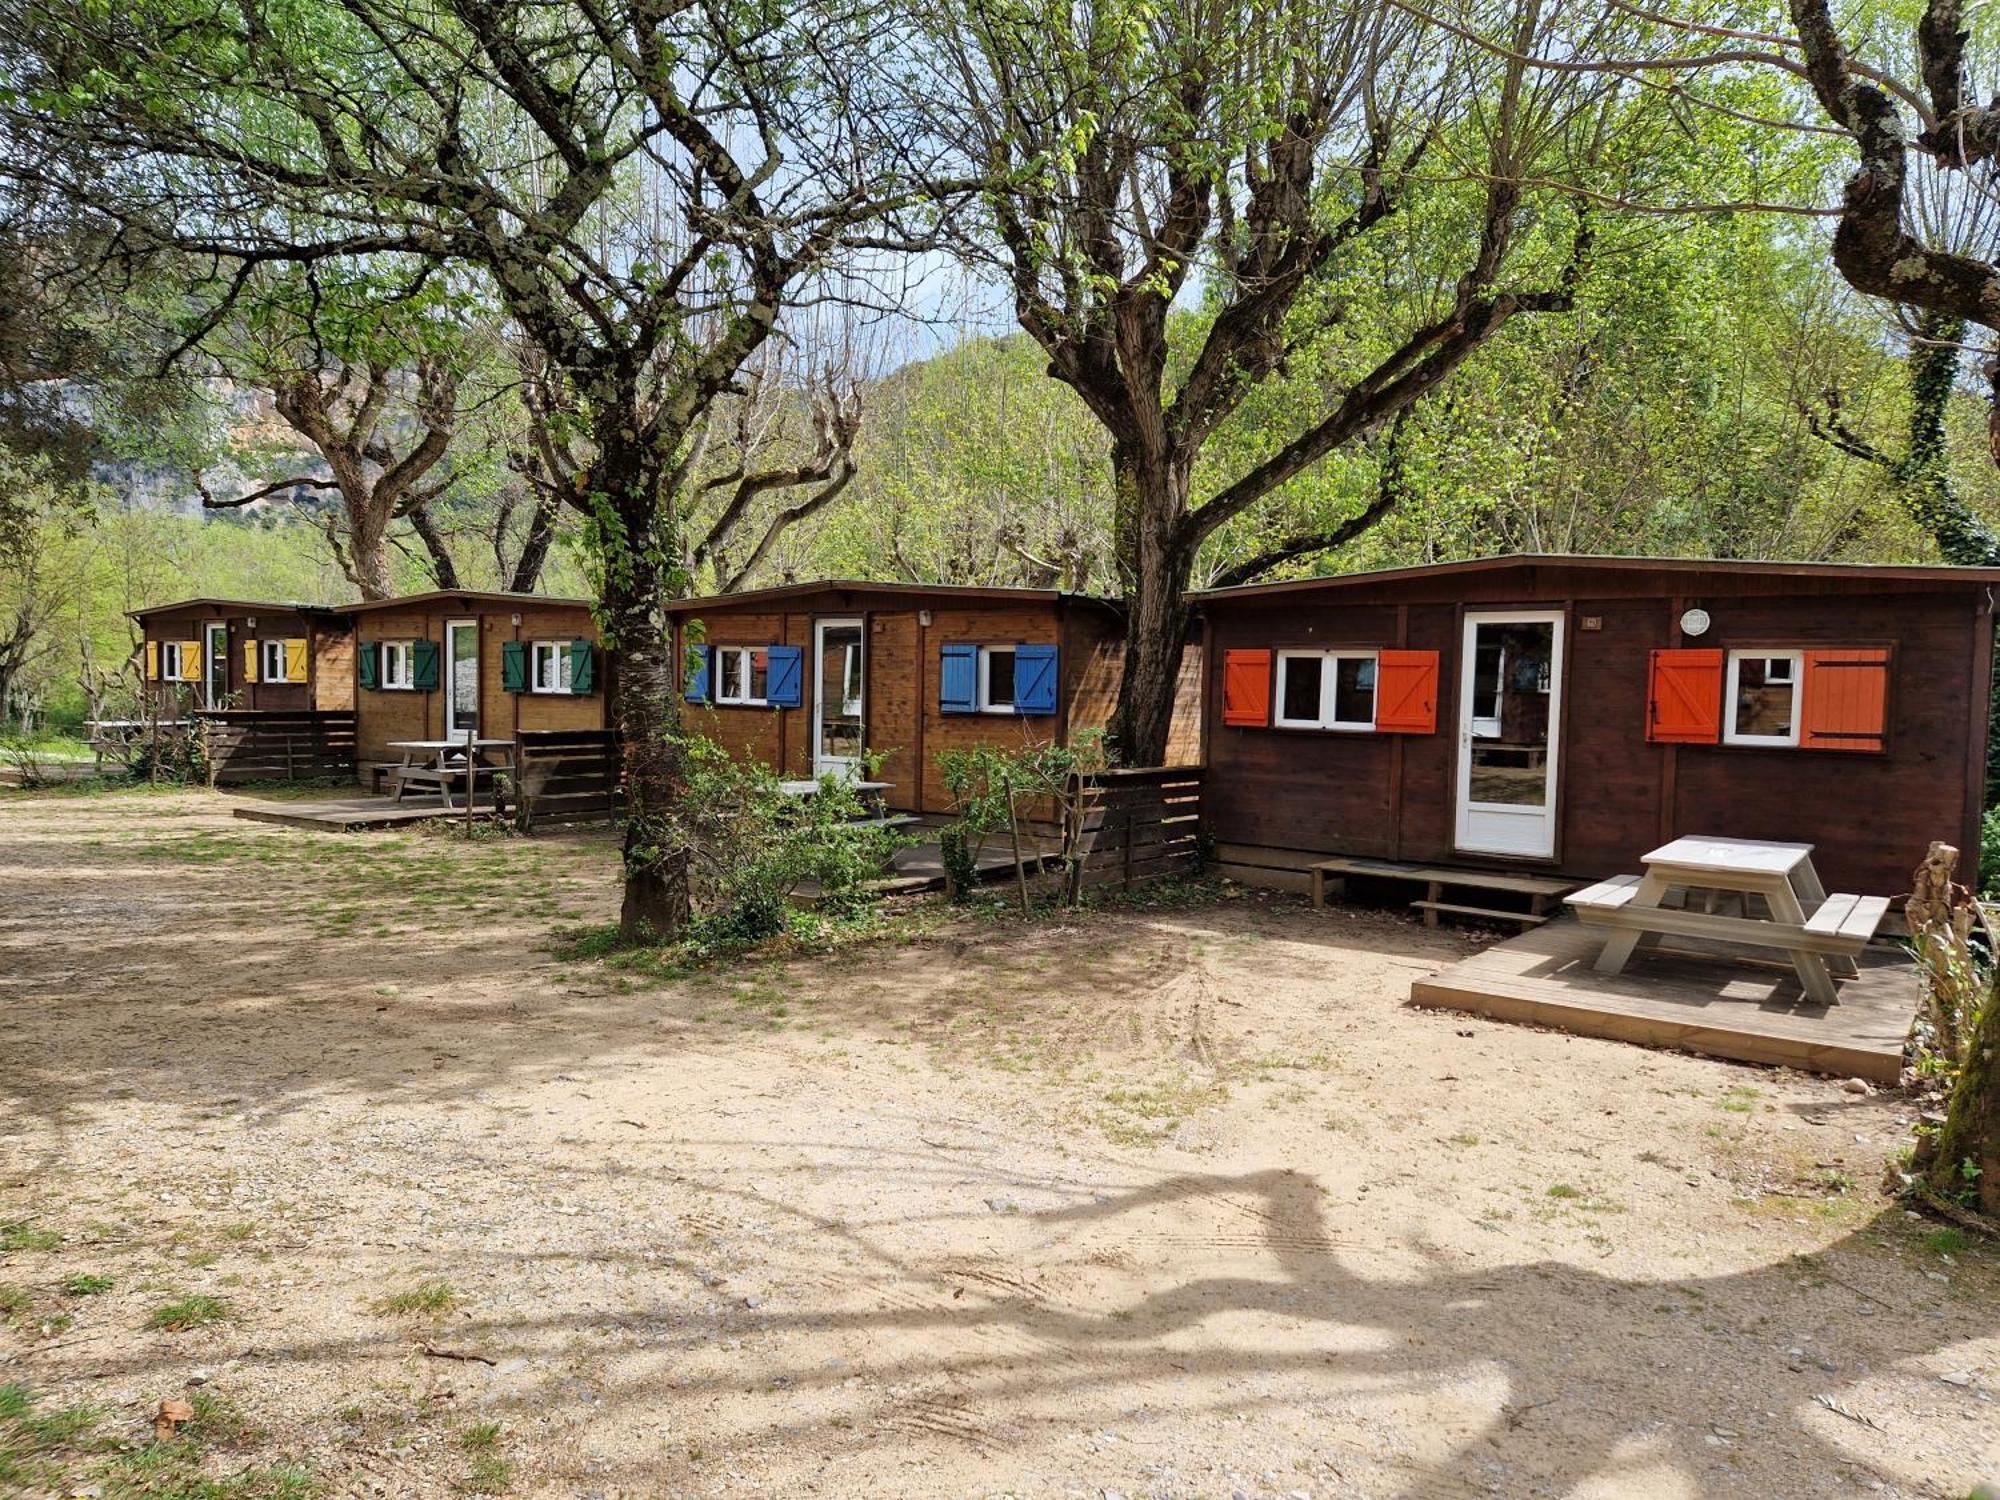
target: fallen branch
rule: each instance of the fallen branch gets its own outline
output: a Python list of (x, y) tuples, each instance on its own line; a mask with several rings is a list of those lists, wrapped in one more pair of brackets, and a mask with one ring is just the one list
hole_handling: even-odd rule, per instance
[(453, 1350), (425, 1344), (420, 1346), (421, 1352), (430, 1357), (461, 1362), (475, 1362), (491, 1367), (497, 1367), (497, 1361), (486, 1356), (468, 1351)]

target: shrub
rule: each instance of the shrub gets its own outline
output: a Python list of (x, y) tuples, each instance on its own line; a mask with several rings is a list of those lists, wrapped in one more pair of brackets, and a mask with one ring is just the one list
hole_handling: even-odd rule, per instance
[(688, 854), (690, 887), (696, 916), (690, 939), (697, 946), (723, 948), (747, 946), (775, 935), (786, 928), (792, 895), (804, 884), (816, 884), (819, 907), (836, 912), (852, 911), (869, 900), (868, 883), (882, 874), (904, 836), (882, 825), (851, 785), (825, 776), (814, 796), (789, 795), (769, 768), (739, 761), (704, 736), (690, 736), (679, 742), (685, 783), (675, 811), (676, 832)]
[[(1102, 730), (1080, 730), (1069, 745), (1029, 744), (1010, 749), (988, 744), (941, 752), (936, 759), (956, 820), (940, 834), (940, 850), (950, 898), (966, 901), (977, 878), (978, 859), (989, 840), (1005, 834), (1011, 839), (1035, 803), (1051, 807), (1061, 828), (1064, 861), (1070, 875), (1075, 876), (1075, 815), (1081, 794), (1079, 779), (1105, 767)], [(1064, 882), (1070, 901), (1076, 900), (1076, 883), (1073, 877)], [(1023, 907), (1027, 904), (1025, 873), (1020, 876)]]

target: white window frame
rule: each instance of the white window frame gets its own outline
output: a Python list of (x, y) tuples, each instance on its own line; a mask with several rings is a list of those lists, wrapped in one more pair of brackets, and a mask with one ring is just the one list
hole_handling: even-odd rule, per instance
[[(982, 645), (978, 647), (978, 691), (977, 704), (979, 712), (1003, 715), (1018, 715), (1018, 644)], [(1015, 676), (1014, 696), (1004, 702), (996, 701), (991, 695), (991, 670), (992, 656), (997, 653), (1004, 653), (1014, 658)]]
[[(1796, 747), (1799, 743), (1803, 685), (1803, 650), (1752, 647), (1728, 651), (1724, 707), (1723, 744), (1773, 748)], [(1791, 665), (1791, 710), (1788, 731), (1784, 736), (1743, 734), (1736, 729), (1740, 681), (1740, 665), (1745, 660), (1773, 661), (1786, 659)]]
[[(529, 655), (529, 691), (535, 694), (565, 696), (574, 694), (572, 675), (573, 671), (573, 659), (570, 653), (570, 642), (538, 640), (530, 642)], [(541, 668), (545, 652), (553, 667), (554, 685), (544, 685)]]
[[(1273, 684), (1274, 727), (1323, 730), (1350, 733), (1373, 733), (1376, 726), (1374, 711), (1366, 722), (1328, 716), (1337, 708), (1338, 662), (1345, 660), (1367, 660), (1376, 666), (1376, 689), (1373, 698), (1373, 710), (1379, 711), (1379, 651), (1372, 649), (1335, 649), (1331, 650), (1282, 650), (1277, 653), (1277, 667)], [(1317, 661), (1320, 672), (1320, 717), (1312, 720), (1288, 718), (1284, 714), (1284, 689), (1292, 661)]]
[(183, 642), (159, 642), (159, 681), (183, 681), (181, 655)]
[(287, 681), (285, 642), (283, 638), (260, 638), (258, 642), (260, 682), (282, 684)]
[[(754, 671), (754, 652), (768, 648), (750, 646), (716, 646), (711, 666), (712, 678), (712, 701), (719, 705), (760, 707), (768, 705), (769, 667), (768, 655), (766, 665), (766, 696), (754, 696), (750, 692)], [(742, 694), (732, 695), (725, 690), (730, 678), (726, 663), (730, 658), (741, 662)]]
[(412, 642), (383, 641), (378, 643), (378, 687), (383, 690), (413, 691), (414, 648)]

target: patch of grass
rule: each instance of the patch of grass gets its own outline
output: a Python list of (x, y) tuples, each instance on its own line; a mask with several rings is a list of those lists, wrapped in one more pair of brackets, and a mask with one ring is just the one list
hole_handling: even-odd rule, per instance
[(382, 1316), (440, 1315), (460, 1301), (459, 1293), (448, 1281), (431, 1280), (378, 1299), (373, 1305), (374, 1312)]
[(0, 1223), (0, 1252), (37, 1251), (47, 1252), (57, 1249), (61, 1243), (61, 1235), (55, 1231), (36, 1228), (23, 1220)]
[(1112, 1088), (1102, 1096), (1102, 1106), (1092, 1114), (1093, 1122), (1108, 1138), (1120, 1144), (1134, 1146), (1156, 1144), (1172, 1134), (1189, 1114), (1221, 1104), (1227, 1096), (1227, 1087), (1218, 1081), (1198, 1079), (1182, 1071), (1155, 1082)]
[(173, 1332), (187, 1331), (220, 1322), (229, 1316), (227, 1306), (217, 1298), (201, 1294), (195, 1294), (174, 1299), (157, 1307), (148, 1315), (144, 1325), (148, 1330)]
[(1962, 1255), (1971, 1249), (1974, 1242), (1971, 1237), (1962, 1230), (1955, 1227), (1946, 1226), (1934, 1229), (1924, 1234), (1920, 1242), (1924, 1250), (1935, 1255)]
[(468, 1492), (476, 1494), (502, 1494), (512, 1485), (514, 1472), (513, 1461), (497, 1454), (483, 1453), (473, 1458), (464, 1487)]
[(460, 1431), (457, 1439), (460, 1446), (468, 1450), (491, 1448), (497, 1444), (501, 1431), (500, 1424), (493, 1422), (482, 1422), (468, 1426)]
[(65, 1294), (74, 1297), (84, 1297), (97, 1295), (112, 1289), (114, 1285), (113, 1277), (79, 1272), (70, 1275), (63, 1280), (61, 1287)]
[(1757, 1100), (1761, 1097), (1760, 1090), (1750, 1085), (1735, 1085), (1725, 1090), (1719, 1102), (1719, 1107), (1727, 1112), (1748, 1114), (1754, 1112)]
[(102, 1417), (94, 1407), (78, 1406), (38, 1414), (36, 1397), (24, 1384), (0, 1384), (0, 1493), (21, 1494), (54, 1486), (63, 1475), (65, 1452), (86, 1441)]
[(1546, 1196), (1551, 1198), (1567, 1200), (1575, 1200), (1582, 1199), (1585, 1195), (1583, 1190), (1565, 1182), (1557, 1182), (1549, 1186), (1546, 1190)]
[(1481, 1145), (1481, 1139), (1478, 1135), (1469, 1133), (1461, 1133), (1450, 1137), (1450, 1144), (1465, 1149), (1469, 1149)]
[(27, 1288), (10, 1283), (0, 1285), (0, 1322), (24, 1317), (34, 1300)]

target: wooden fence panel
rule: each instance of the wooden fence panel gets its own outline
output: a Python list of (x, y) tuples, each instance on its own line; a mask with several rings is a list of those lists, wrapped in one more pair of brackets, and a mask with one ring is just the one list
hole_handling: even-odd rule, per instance
[(1105, 771), (1088, 777), (1076, 802), (1079, 809), (1075, 845), (1079, 858), (1078, 885), (1086, 890), (1113, 886), (1128, 890), (1149, 880), (1198, 874), (1202, 860), (1201, 803), (1205, 772), (1200, 766)]
[(232, 785), (258, 781), (353, 778), (355, 774), (356, 716), (348, 711), (283, 710), (209, 710), (196, 713), (208, 760), (210, 785)]
[(564, 824), (615, 820), (623, 806), (622, 766), (616, 732), (605, 730), (574, 730), (566, 731), (523, 731), (516, 742), (518, 821), (523, 831), (540, 824)]

